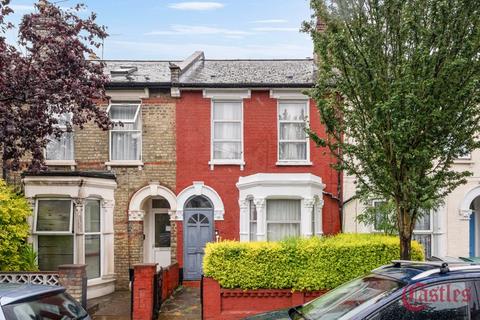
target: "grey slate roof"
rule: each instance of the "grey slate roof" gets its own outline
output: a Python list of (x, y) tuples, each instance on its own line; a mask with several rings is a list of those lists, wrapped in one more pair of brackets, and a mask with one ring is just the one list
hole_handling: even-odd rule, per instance
[[(110, 77), (112, 83), (124, 83), (133, 82), (142, 83), (146, 82), (157, 83), (170, 83), (170, 76), (169, 61), (152, 61), (118, 60), (104, 60), (103, 62), (106, 64), (105, 71)], [(127, 76), (111, 76), (111, 71), (120, 69), (123, 66), (132, 66), (137, 68), (137, 71), (133, 72)]]
[[(313, 59), (243, 60), (217, 60), (201, 59), (195, 63), (181, 74), (178, 86), (184, 87), (213, 87), (218, 86), (222, 87), (263, 86), (312, 86), (315, 78), (315, 65)], [(127, 85), (136, 85), (161, 84), (169, 85), (171, 80), (169, 67), (171, 63), (175, 63), (179, 61), (132, 61), (106, 60), (106, 71), (110, 76), (112, 85), (118, 86)], [(129, 74), (119, 74), (112, 76), (111, 71), (121, 70), (121, 67), (133, 67), (133, 71)]]
[(301, 60), (208, 60), (200, 61), (193, 66), (181, 76), (180, 81), (182, 86), (205, 84), (230, 84), (239, 85), (264, 84), (268, 85), (275, 84), (313, 84), (315, 67), (313, 60), (305, 59)]

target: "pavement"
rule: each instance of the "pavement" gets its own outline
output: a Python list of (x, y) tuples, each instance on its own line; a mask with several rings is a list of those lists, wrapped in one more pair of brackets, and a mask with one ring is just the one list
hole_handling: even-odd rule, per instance
[(91, 299), (87, 301), (87, 310), (94, 320), (130, 320), (131, 308), (131, 298), (130, 291), (124, 290), (126, 291), (116, 291), (113, 293), (99, 298)]
[(186, 287), (179, 287), (170, 298), (165, 301), (162, 305), (158, 320), (178, 320), (182, 319), (187, 320), (201, 320), (201, 309), (200, 292), (200, 288)]

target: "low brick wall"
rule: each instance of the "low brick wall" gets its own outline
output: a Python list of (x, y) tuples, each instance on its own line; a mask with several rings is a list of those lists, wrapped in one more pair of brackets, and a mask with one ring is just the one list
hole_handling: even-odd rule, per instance
[(58, 271), (20, 272), (0, 272), (0, 283), (17, 283), (28, 284), (51, 285), (58, 285), (66, 288), (66, 292), (82, 304), (86, 308), (87, 279), (86, 272), (86, 265), (82, 264), (71, 264), (69, 265), (63, 265), (59, 266)]
[[(138, 264), (134, 266), (134, 270), (132, 294), (132, 320), (142, 320), (153, 319), (155, 309), (160, 307), (160, 303), (166, 300), (175, 290), (179, 285), (179, 266), (177, 262), (165, 268), (162, 268), (158, 273), (161, 277), (161, 282), (155, 277), (157, 273), (157, 264)], [(160, 291), (161, 293), (161, 297), (155, 297), (156, 293)]]
[(289, 289), (263, 289), (253, 290), (227, 289), (221, 288), (218, 282), (211, 278), (204, 278), (202, 285), (202, 311), (204, 320), (235, 320), (256, 314), (300, 305), (319, 297), (327, 291), (299, 292), (293, 292)]
[(180, 264), (176, 263), (164, 268), (163, 267), (161, 271), (162, 273), (162, 301), (166, 300), (166, 299), (172, 295), (175, 290), (179, 285), (179, 265)]

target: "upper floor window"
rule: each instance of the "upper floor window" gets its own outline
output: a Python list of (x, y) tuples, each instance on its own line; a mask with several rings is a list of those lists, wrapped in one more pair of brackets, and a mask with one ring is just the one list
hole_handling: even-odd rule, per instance
[(109, 107), (108, 112), (111, 120), (115, 123), (114, 128), (110, 132), (110, 161), (137, 161), (141, 160), (142, 136), (142, 132), (140, 104), (136, 103), (112, 103)]
[(45, 160), (52, 160), (56, 161), (61, 160), (74, 160), (74, 137), (73, 132), (67, 132), (67, 126), (71, 121), (71, 114), (69, 113), (58, 115), (57, 120), (58, 122), (56, 126), (62, 130), (63, 132), (60, 137), (55, 137), (53, 136), (49, 138), (49, 142), (46, 147), (45, 154)]
[(235, 163), (243, 160), (243, 122), (242, 101), (212, 101), (212, 147), (211, 158), (216, 163)]
[(290, 101), (287, 100), (278, 102), (278, 162), (309, 162), (309, 153), (308, 138), (305, 130), (308, 116), (308, 101)]

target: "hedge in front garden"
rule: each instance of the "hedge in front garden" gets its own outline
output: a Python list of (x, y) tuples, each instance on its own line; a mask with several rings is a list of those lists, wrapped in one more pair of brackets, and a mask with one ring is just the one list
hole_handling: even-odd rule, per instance
[[(368, 273), (373, 269), (400, 258), (400, 249), (398, 237), (372, 234), (340, 234), (335, 236), (321, 238), (315, 237), (311, 238), (291, 239), (279, 242), (246, 242), (226, 241), (207, 244), (203, 265), (204, 275), (218, 281), (223, 288), (257, 289), (262, 288), (277, 289), (290, 288), (294, 290), (306, 291), (326, 289), (331, 289), (345, 282)], [(412, 260), (424, 260), (422, 246), (413, 240), (412, 245)]]

